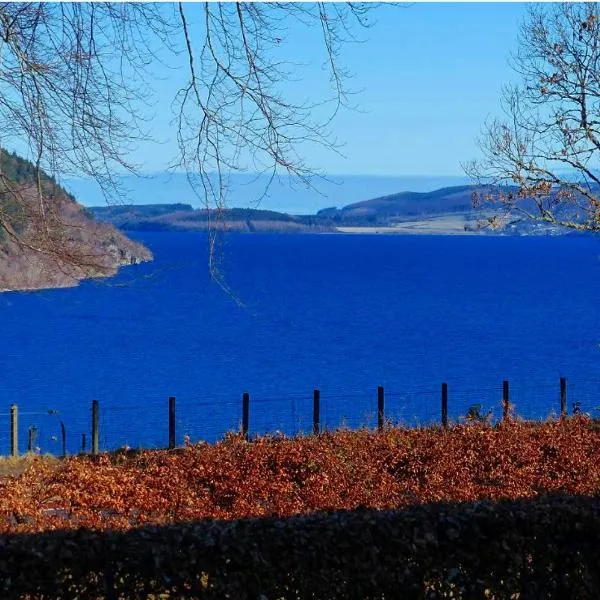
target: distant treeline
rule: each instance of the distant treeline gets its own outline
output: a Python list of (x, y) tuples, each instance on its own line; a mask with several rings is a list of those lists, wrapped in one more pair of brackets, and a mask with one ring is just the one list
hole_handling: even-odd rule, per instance
[(89, 210), (97, 219), (107, 221), (122, 229), (143, 231), (144, 230), (202, 230), (212, 226), (229, 230), (242, 231), (278, 231), (300, 232), (326, 229), (328, 220), (313, 216), (296, 216), (269, 210), (245, 208), (234, 208), (221, 210), (207, 209), (194, 209), (188, 204), (176, 203), (174, 204), (126, 205), (94, 207)]
[[(220, 210), (194, 209), (188, 204), (159, 204), (94, 207), (90, 209), (98, 219), (105, 220), (123, 229), (144, 230), (187, 230), (206, 229), (210, 224), (225, 229), (243, 231), (334, 231), (338, 227), (393, 227), (407, 221), (424, 220), (436, 217), (455, 216), (463, 219), (466, 229), (478, 229), (478, 223), (498, 213), (498, 206), (485, 200), (475, 208), (473, 200), (474, 194), (482, 189), (470, 184), (439, 189), (431, 192), (402, 192), (350, 204), (341, 208), (333, 207), (323, 209), (312, 215), (294, 215), (268, 210), (245, 208), (233, 208)], [(512, 224), (505, 232), (515, 235), (538, 233), (560, 233), (551, 224), (523, 221), (517, 225)], [(532, 200), (524, 199), (519, 201), (520, 207), (535, 214), (535, 207)], [(504, 193), (517, 193), (516, 188), (501, 188)], [(491, 192), (500, 192), (499, 188), (490, 188)], [(566, 206), (563, 210), (569, 215), (570, 207)]]

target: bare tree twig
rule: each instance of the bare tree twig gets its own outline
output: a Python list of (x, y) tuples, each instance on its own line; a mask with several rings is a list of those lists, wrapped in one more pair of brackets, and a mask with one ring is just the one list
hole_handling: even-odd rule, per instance
[[(600, 231), (600, 23), (598, 5), (570, 3), (550, 6), (537, 5), (532, 7), (520, 33), (518, 50), (512, 60), (512, 67), (522, 76), (522, 84), (505, 90), (503, 104), (506, 119), (487, 122), (479, 142), (483, 157), (464, 166), (467, 173), (480, 184), (498, 186), (492, 198), (510, 212), (578, 231)], [(527, 202), (535, 207), (535, 213), (525, 209)], [(506, 191), (507, 187), (516, 186), (518, 192)]]
[[(176, 94), (173, 105), (179, 154), (170, 164), (185, 171), (193, 191), (200, 198), (212, 218), (219, 219), (226, 204), (228, 175), (237, 171), (270, 172), (270, 182), (285, 172), (310, 187), (321, 174), (304, 160), (303, 151), (316, 144), (336, 150), (326, 126), (342, 106), (347, 106), (346, 72), (340, 67), (339, 54), (343, 43), (355, 39), (355, 30), (369, 26), (367, 15), (376, 5), (356, 3), (207, 3), (193, 8), (179, 4), (109, 3), (6, 3), (0, 5), (0, 145), (9, 146), (12, 140), (25, 141), (36, 166), (39, 222), (38, 248), (59, 256), (61, 250), (51, 228), (60, 227), (61, 213), (45, 193), (42, 170), (57, 178), (72, 175), (92, 177), (98, 184), (109, 203), (122, 198), (117, 174), (138, 172), (129, 158), (138, 143), (151, 137), (151, 112), (156, 65), (184, 61), (188, 80)], [(322, 37), (331, 90), (324, 98), (297, 101), (284, 93), (284, 83), (293, 81), (294, 66), (284, 60), (282, 50), (292, 30), (296, 27), (313, 28)], [(209, 228), (209, 269), (218, 280), (219, 233), (216, 228)], [(0, 226), (8, 234), (10, 228), (0, 214)], [(327, 115), (324, 110), (329, 102), (333, 110)]]

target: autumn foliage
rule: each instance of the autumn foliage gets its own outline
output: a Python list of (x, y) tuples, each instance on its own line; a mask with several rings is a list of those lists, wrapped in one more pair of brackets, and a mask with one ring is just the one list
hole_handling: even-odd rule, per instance
[(283, 517), (314, 512), (358, 509), (394, 509), (428, 503), (530, 498), (553, 494), (597, 496), (600, 491), (600, 432), (589, 418), (583, 417), (540, 423), (510, 421), (493, 427), (479, 424), (454, 426), (447, 430), (439, 428), (406, 429), (390, 428), (380, 433), (365, 430), (355, 432), (343, 431), (293, 439), (264, 437), (248, 442), (233, 434), (215, 445), (201, 444), (169, 451), (144, 451), (72, 457), (57, 462), (36, 458), (21, 475), (0, 479), (0, 534), (9, 534), (80, 528), (126, 530), (145, 524), (162, 525), (210, 518), (228, 520), (252, 517)]

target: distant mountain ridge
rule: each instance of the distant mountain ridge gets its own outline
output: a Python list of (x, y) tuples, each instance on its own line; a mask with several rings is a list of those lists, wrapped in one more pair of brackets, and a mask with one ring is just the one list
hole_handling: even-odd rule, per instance
[(193, 209), (190, 204), (120, 205), (88, 208), (97, 219), (109, 222), (120, 229), (132, 231), (197, 230), (205, 230), (211, 227), (221, 228), (230, 231), (246, 232), (261, 231), (286, 232), (333, 231), (333, 226), (310, 221), (315, 217), (300, 217), (274, 211), (244, 208), (234, 208), (221, 211), (202, 209)]
[[(482, 188), (472, 185), (461, 185), (443, 188), (429, 192), (417, 192), (405, 191), (378, 197), (349, 204), (341, 208), (334, 207), (321, 209), (315, 215), (295, 215), (258, 209), (235, 208), (220, 210), (194, 209), (188, 204), (127, 205), (103, 207), (93, 207), (89, 209), (98, 219), (105, 220), (120, 228), (127, 230), (204, 230), (211, 226), (231, 231), (315, 232), (326, 231), (383, 231), (391, 233), (495, 233), (520, 235), (565, 233), (564, 229), (552, 225), (525, 221), (496, 231), (485, 231), (480, 224), (498, 213), (498, 206), (486, 203), (476, 209), (473, 204), (473, 194)], [(531, 208), (531, 201), (523, 200), (521, 206)]]
[(387, 224), (396, 217), (411, 217), (473, 210), (472, 195), (477, 187), (470, 185), (443, 188), (430, 192), (416, 192), (406, 191), (362, 201), (348, 205), (340, 209), (325, 209), (318, 212), (317, 216), (341, 222), (351, 222), (361, 226), (370, 223)]
[(312, 215), (292, 215), (280, 212), (257, 209), (233, 208), (220, 211), (193, 208), (188, 204), (170, 204), (126, 205), (95, 207), (89, 209), (98, 219), (107, 221), (120, 228), (127, 230), (204, 230), (210, 225), (232, 231), (314, 232), (335, 232), (340, 227), (393, 227), (397, 222), (410, 218), (430, 218), (437, 215), (462, 214), (466, 222), (476, 221), (478, 212), (473, 208), (472, 195), (476, 187), (469, 185), (463, 185), (444, 188), (430, 192), (402, 192), (353, 203), (341, 208), (325, 208)]

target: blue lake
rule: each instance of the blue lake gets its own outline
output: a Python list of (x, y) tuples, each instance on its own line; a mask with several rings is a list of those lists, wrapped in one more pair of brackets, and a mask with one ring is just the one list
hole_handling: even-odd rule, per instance
[(391, 420), (411, 424), (439, 421), (440, 382), (449, 383), (449, 415), (456, 420), (476, 402), (499, 417), (502, 381), (508, 378), (517, 414), (541, 419), (559, 410), (559, 376), (567, 377), (570, 409), (575, 401), (590, 413), (600, 406), (600, 242), (594, 237), (454, 237), (355, 235), (228, 235), (225, 239), (222, 270), (243, 306), (239, 305), (208, 278), (206, 237), (193, 233), (147, 233), (140, 237), (155, 253), (155, 262), (125, 269), (111, 280), (86, 282), (72, 289), (0, 294), (0, 454), (9, 451), (9, 405), (19, 404), (21, 450), (26, 448), (28, 427), (37, 427), (37, 443), (42, 451), (60, 452), (60, 421), (64, 422), (70, 452), (78, 449), (83, 432), (89, 436), (91, 400), (100, 401), (101, 447), (167, 445), (167, 397), (177, 397), (177, 436), (213, 441), (240, 424), (242, 391), (251, 393), (250, 432), (280, 431), (292, 433), (311, 429), (313, 388), (321, 389), (323, 426), (374, 425), (378, 384), (386, 388), (386, 414)]

